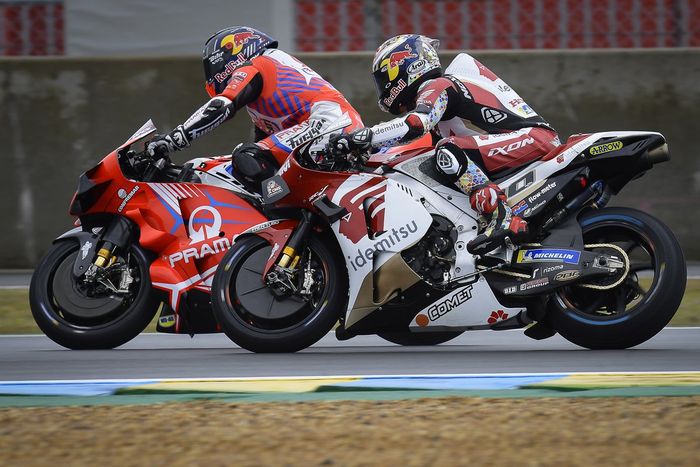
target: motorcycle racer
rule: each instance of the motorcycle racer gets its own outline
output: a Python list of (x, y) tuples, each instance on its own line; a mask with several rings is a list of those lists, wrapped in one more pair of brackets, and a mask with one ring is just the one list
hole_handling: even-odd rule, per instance
[[(363, 127), (360, 116), (339, 91), (309, 67), (290, 55), (277, 49), (278, 42), (266, 34), (250, 27), (230, 27), (217, 32), (208, 39), (203, 49), (203, 59), (206, 82), (205, 88), (211, 98), (184, 122), (168, 134), (158, 136), (149, 142), (146, 149), (151, 156), (179, 150), (189, 146), (193, 140), (211, 131), (234, 116), (237, 111), (245, 107), (256, 128), (256, 143), (239, 144), (233, 151), (230, 172), (240, 176), (246, 188), (258, 192), (262, 181), (273, 174), (293, 149), (310, 140), (340, 120), (349, 119), (351, 123), (343, 132)], [(328, 136), (311, 146), (310, 153), (320, 152), (328, 140)]]
[(336, 156), (359, 150), (388, 147), (408, 142), (431, 131), (441, 138), (436, 147), (436, 167), (446, 184), (455, 184), (470, 197), (470, 204), (482, 216), (489, 221), (487, 227), (466, 246), (472, 254), (485, 254), (501, 246), (507, 238), (516, 239), (527, 230), (527, 222), (512, 213), (505, 194), (488, 176), (530, 162), (560, 145), (557, 134), (514, 90), (478, 61), (466, 53), (459, 54), (443, 74), (437, 53), (438, 41), (421, 35), (409, 34), (392, 37), (378, 48), (373, 61), (373, 75), (381, 109), (394, 115), (407, 114), (401, 117), (343, 135), (333, 135), (326, 150)]

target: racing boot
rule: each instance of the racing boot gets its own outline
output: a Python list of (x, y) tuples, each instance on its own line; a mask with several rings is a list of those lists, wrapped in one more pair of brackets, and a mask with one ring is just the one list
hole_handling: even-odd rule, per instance
[(467, 244), (467, 250), (472, 254), (484, 255), (505, 244), (507, 238), (516, 241), (526, 233), (528, 228), (526, 221), (517, 216), (513, 216), (510, 208), (507, 204), (507, 199), (505, 194), (496, 184), (490, 183), (474, 189), (470, 195), (470, 202), (473, 209), (482, 216), (490, 220), (485, 229)]

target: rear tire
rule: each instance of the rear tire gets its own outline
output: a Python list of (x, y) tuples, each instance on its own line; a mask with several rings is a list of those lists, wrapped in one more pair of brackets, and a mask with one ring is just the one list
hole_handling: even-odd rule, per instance
[[(654, 336), (671, 320), (678, 308), (683, 297), (686, 285), (686, 265), (681, 247), (670, 229), (657, 219), (643, 212), (628, 208), (607, 208), (602, 210), (585, 213), (580, 218), (585, 243), (595, 243), (597, 238), (620, 238), (623, 244), (626, 236), (631, 244), (638, 241), (640, 248), (649, 258), (648, 265), (632, 265), (626, 281), (608, 292), (582, 288), (574, 286), (562, 289), (552, 297), (547, 318), (551, 327), (572, 343), (591, 349), (622, 349), (639, 345)], [(644, 291), (638, 280), (636, 273), (643, 270), (653, 271), (654, 275), (648, 290)], [(583, 307), (580, 303), (590, 303), (591, 307)]]
[[(344, 265), (324, 242), (316, 236), (310, 236), (304, 253), (310, 252), (308, 261), (314, 264), (313, 272), (315, 284), (322, 284), (322, 290), (315, 289), (314, 297), (306, 301), (294, 296), (283, 299), (276, 298), (263, 282), (262, 272), (272, 249), (268, 243), (260, 237), (248, 237), (237, 241), (224, 257), (218, 268), (212, 284), (212, 305), (215, 317), (227, 336), (238, 345), (253, 352), (264, 353), (280, 353), (295, 352), (313, 345), (331, 330), (344, 310), (347, 297), (347, 273)], [(300, 270), (306, 264), (302, 259)]]
[[(72, 275), (72, 266), (80, 245), (74, 240), (68, 239), (57, 242), (53, 245), (38, 265), (32, 278), (29, 293), (31, 310), (35, 321), (41, 330), (54, 342), (69, 349), (110, 349), (126, 343), (143, 331), (153, 318), (160, 304), (152, 290), (149, 273), (149, 262), (143, 250), (136, 246), (129, 248), (135, 272), (138, 276), (138, 282), (131, 285), (134, 294), (126, 304), (121, 297), (89, 297), (81, 294)], [(68, 306), (61, 307), (60, 303), (74, 303), (76, 307), (83, 306), (82, 310)]]

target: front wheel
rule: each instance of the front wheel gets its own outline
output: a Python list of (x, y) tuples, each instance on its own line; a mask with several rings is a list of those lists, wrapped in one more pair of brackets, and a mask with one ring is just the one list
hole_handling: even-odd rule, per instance
[(614, 277), (589, 283), (584, 286), (576, 285), (562, 288), (552, 297), (547, 318), (551, 327), (572, 343), (591, 349), (622, 349), (639, 345), (657, 334), (672, 318), (679, 306), (684, 294), (686, 283), (686, 266), (681, 247), (670, 229), (657, 219), (643, 212), (628, 208), (609, 208), (598, 211), (591, 211), (582, 215), (580, 219), (585, 244), (595, 251), (624, 257), (629, 266), (626, 276)]
[(228, 337), (238, 345), (250, 351), (263, 353), (276, 352), (296, 352), (314, 344), (332, 329), (344, 310), (347, 296), (347, 277), (345, 267), (329, 247), (316, 236), (311, 236), (303, 251), (294, 282), (296, 291), (288, 296), (279, 297), (264, 282), (263, 271), (272, 249), (268, 243), (259, 237), (249, 237), (238, 240), (225, 256), (219, 266), (212, 285), (212, 305), (215, 317)]
[[(87, 284), (73, 276), (73, 265), (79, 252), (79, 243), (71, 238), (57, 242), (51, 247), (38, 266), (32, 278), (29, 292), (32, 315), (39, 328), (51, 339), (58, 344), (71, 349), (109, 349), (122, 345), (137, 336), (150, 323), (160, 304), (152, 290), (149, 275), (149, 262), (143, 251), (135, 245), (112, 266), (110, 275), (104, 277), (104, 284)], [(107, 286), (124, 285), (123, 290), (116, 293)]]

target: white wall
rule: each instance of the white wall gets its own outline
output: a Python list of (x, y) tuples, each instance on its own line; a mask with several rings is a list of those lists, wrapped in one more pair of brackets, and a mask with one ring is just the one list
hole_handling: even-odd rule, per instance
[(213, 33), (227, 26), (245, 25), (257, 28), (269, 34), (280, 42), (280, 48), (290, 51), (294, 49), (293, 32), (293, 0), (204, 0), (188, 1), (148, 0), (66, 0), (66, 54), (70, 56), (155, 56), (200, 54), (205, 41)]

